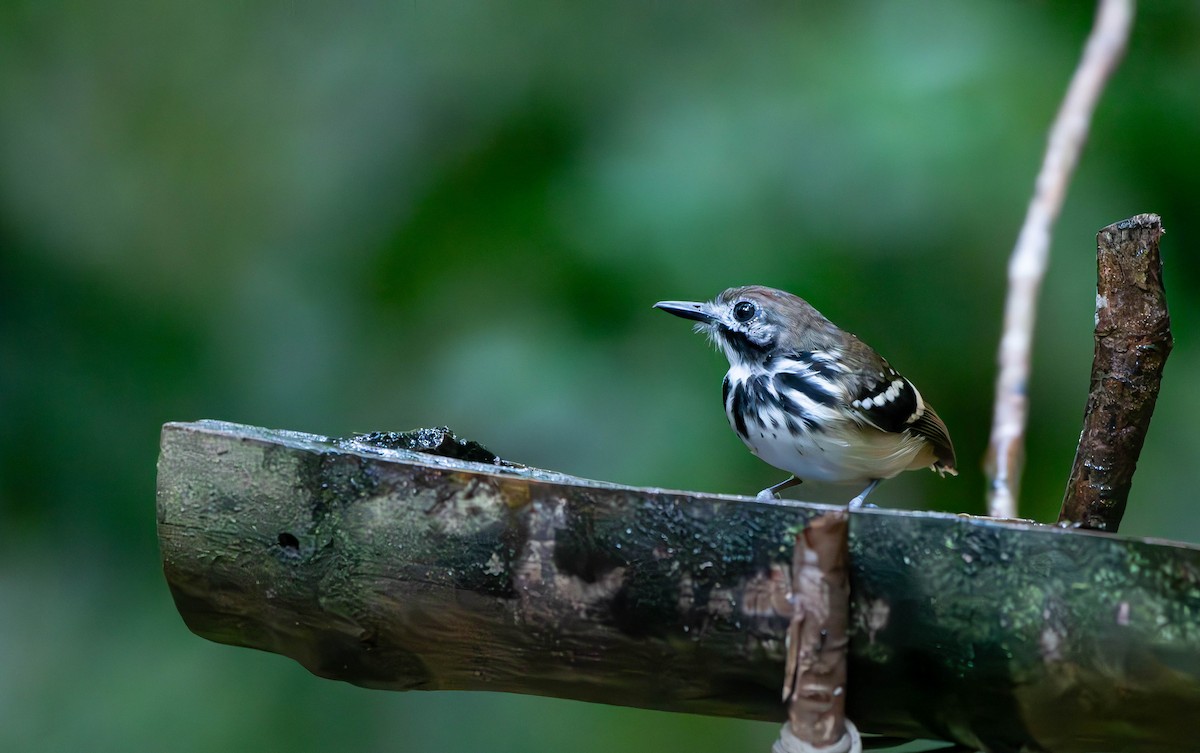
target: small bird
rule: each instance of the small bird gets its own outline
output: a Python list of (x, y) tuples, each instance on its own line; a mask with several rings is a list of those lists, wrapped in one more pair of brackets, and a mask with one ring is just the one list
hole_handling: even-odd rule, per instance
[(784, 291), (760, 286), (729, 288), (710, 302), (661, 301), (654, 307), (696, 322), (695, 331), (706, 334), (728, 359), (730, 366), (723, 383), (723, 402), (730, 425), (755, 456), (793, 476), (758, 493), (759, 500), (776, 499), (778, 492), (807, 480), (859, 486), (863, 489), (848, 505), (858, 508), (879, 483), (904, 471), (928, 467), (941, 474), (957, 475), (954, 450), (945, 424), (909, 380), (903, 377), (867, 344), (836, 326), (803, 299)]

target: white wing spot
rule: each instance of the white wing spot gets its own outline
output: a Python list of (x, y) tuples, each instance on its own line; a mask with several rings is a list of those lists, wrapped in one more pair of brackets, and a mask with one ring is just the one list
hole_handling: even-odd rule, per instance
[(890, 402), (895, 400), (898, 397), (899, 393), (903, 386), (903, 382), (898, 379), (893, 382), (885, 394), (886, 401)]

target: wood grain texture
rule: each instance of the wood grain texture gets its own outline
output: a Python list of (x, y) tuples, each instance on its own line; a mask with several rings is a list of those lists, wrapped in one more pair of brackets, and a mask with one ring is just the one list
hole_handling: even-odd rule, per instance
[[(319, 676), (385, 689), (462, 689), (518, 692), (675, 711), (781, 721), (792, 543), (801, 525), (829, 507), (614, 486), (532, 469), (508, 468), (219, 422), (165, 425), (159, 462), (158, 529), (166, 579), (187, 627), (207, 639), (288, 655)], [(952, 740), (995, 751), (1185, 750), (1191, 748), (1200, 707), (1200, 552), (1194, 547), (1020, 523), (868, 509), (850, 515), (849, 566), (851, 597), (847, 714), (863, 731)]]

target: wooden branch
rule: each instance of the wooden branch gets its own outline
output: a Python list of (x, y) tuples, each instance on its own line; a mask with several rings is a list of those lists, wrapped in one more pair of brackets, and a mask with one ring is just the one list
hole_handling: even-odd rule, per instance
[[(215, 422), (165, 425), (159, 462), (158, 531), (167, 583), (188, 628), (211, 640), (285, 654), (320, 676), (385, 689), (463, 689), (520, 692), (675, 711), (783, 721), (779, 690), (784, 671), (792, 543), (801, 526), (830, 507), (614, 486), (555, 474)], [(868, 509), (850, 514), (850, 630), (847, 716), (866, 732), (945, 739), (992, 750), (1172, 752), (1191, 748), (1200, 711), (1200, 549), (1183, 545), (1124, 539), (1082, 531), (946, 515)]]
[(1059, 518), (1061, 522), (1115, 533), (1124, 513), (1133, 475), (1154, 409), (1164, 366), (1173, 345), (1163, 280), (1159, 241), (1163, 233), (1159, 216), (1144, 213), (1102, 229), (1097, 236), (1097, 259), (1098, 277), (1094, 359), (1091, 374), (1091, 388), (1085, 410), (1083, 428)]
[(783, 700), (788, 701), (788, 721), (772, 753), (859, 753), (862, 747), (856, 729), (845, 717), (850, 592), (848, 574), (848, 510), (836, 510), (817, 516), (796, 536), (792, 572), (792, 592), (793, 612), (788, 631)]
[(1016, 516), (1019, 483), (1024, 461), (1024, 436), (1028, 413), (1028, 387), (1037, 299), (1048, 262), (1051, 235), (1088, 133), (1093, 111), (1107, 81), (1124, 52), (1133, 22), (1134, 0), (1101, 0), (1091, 35), (1050, 132), (1044, 160), (1035, 185), (1035, 191), (1009, 263), (1008, 272), (1009, 287), (1005, 305), (993, 421), (985, 465), (988, 478), (988, 511), (992, 517), (1011, 518)]

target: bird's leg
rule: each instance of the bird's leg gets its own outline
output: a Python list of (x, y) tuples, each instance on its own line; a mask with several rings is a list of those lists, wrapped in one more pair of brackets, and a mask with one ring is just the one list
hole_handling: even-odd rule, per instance
[(756, 501), (771, 501), (780, 497), (779, 492), (785, 489), (802, 484), (802, 480), (793, 476), (786, 480), (759, 492), (756, 496)]
[(875, 488), (879, 484), (882, 479), (874, 479), (869, 483), (865, 489), (848, 503), (848, 509), (856, 509), (862, 506), (866, 498)]

